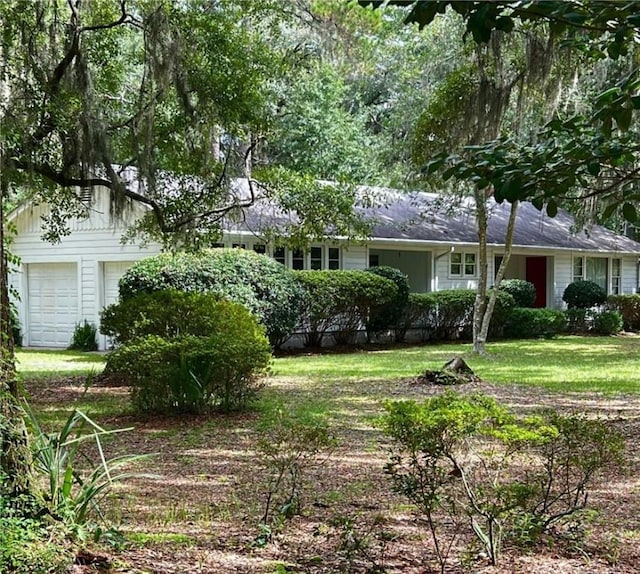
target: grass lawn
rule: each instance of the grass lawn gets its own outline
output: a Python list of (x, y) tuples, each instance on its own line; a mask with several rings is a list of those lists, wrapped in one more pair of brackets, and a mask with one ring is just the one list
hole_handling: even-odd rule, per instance
[[(120, 525), (128, 543), (114, 554), (114, 573), (243, 572), (247, 574), (366, 572), (424, 574), (433, 563), (428, 535), (405, 500), (394, 493), (383, 470), (387, 457), (387, 443), (373, 422), (387, 399), (425, 398), (443, 389), (412, 384), (411, 379), (427, 369), (437, 369), (455, 355), (462, 355), (483, 381), (461, 390), (487, 393), (523, 412), (537, 406), (586, 411), (612, 418), (628, 439), (631, 476), (617, 474), (589, 497), (598, 513), (583, 541), (572, 552), (556, 548), (537, 549), (534, 554), (505, 548), (504, 567), (490, 570), (480, 559), (464, 570), (456, 558), (447, 572), (506, 574), (519, 572), (619, 574), (635, 572), (640, 559), (640, 495), (640, 456), (637, 438), (640, 434), (640, 337), (564, 337), (553, 340), (490, 343), (488, 357), (472, 356), (470, 345), (431, 345), (342, 353), (302, 354), (275, 358), (270, 379), (259, 404), (251, 412), (230, 416), (157, 417), (136, 415), (130, 408), (127, 388), (83, 384), (103, 367), (103, 355), (68, 352), (18, 351), (18, 366), (34, 409), (50, 429), (64, 422), (71, 408), (80, 408), (109, 428), (135, 426), (134, 432), (119, 434), (107, 445), (108, 455), (155, 453), (142, 470), (155, 475), (116, 486), (108, 504), (108, 515)], [(276, 527), (272, 543), (257, 546), (268, 478), (257, 450), (261, 419), (276, 407), (325, 416), (339, 446), (321, 464), (307, 469), (302, 514)]]

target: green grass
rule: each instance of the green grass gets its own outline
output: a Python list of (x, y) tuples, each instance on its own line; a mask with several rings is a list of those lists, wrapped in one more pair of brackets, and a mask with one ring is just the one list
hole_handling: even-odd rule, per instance
[(462, 355), (479, 377), (492, 382), (530, 384), (544, 387), (551, 390), (581, 392), (640, 393), (640, 381), (637, 374), (640, 370), (640, 337), (587, 337), (567, 336), (551, 340), (506, 341), (488, 344), (488, 357), (479, 357), (473, 354), (470, 344), (429, 345), (347, 354), (315, 354), (280, 358), (275, 361), (273, 371), (276, 377), (306, 379), (312, 384), (329, 384), (336, 381), (408, 377), (417, 375), (427, 369), (437, 369), (455, 355)]
[[(306, 354), (275, 358), (272, 369), (274, 380), (293, 380), (318, 388), (348, 382), (384, 380), (415, 376), (427, 369), (437, 369), (455, 355), (462, 355), (481, 378), (496, 383), (513, 383), (534, 385), (557, 391), (623, 393), (640, 393), (640, 337), (587, 337), (567, 336), (551, 340), (533, 340), (497, 342), (488, 344), (489, 356), (483, 357), (474, 356), (470, 344), (450, 344), (410, 346), (381, 350), (361, 351), (345, 354)], [(104, 356), (97, 353), (83, 353), (72, 351), (49, 351), (19, 350), (17, 354), (19, 371), (24, 379), (34, 380), (97, 373), (104, 367)], [(109, 401), (105, 399), (105, 405), (93, 405), (101, 410), (109, 410)]]
[(86, 353), (75, 351), (18, 349), (16, 353), (17, 365), (18, 370), (22, 377), (26, 379), (46, 378), (83, 375), (100, 372), (104, 366), (104, 355), (97, 353)]

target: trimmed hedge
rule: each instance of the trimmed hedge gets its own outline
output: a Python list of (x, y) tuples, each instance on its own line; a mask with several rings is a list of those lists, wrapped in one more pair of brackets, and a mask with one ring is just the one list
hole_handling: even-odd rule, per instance
[(610, 295), (607, 299), (605, 305), (607, 310), (618, 311), (622, 317), (624, 329), (630, 331), (640, 331), (640, 294), (632, 294), (630, 295)]
[(109, 337), (114, 344), (122, 344), (147, 335), (155, 335), (165, 338), (173, 338), (183, 335), (207, 336), (211, 331), (216, 329), (220, 310), (219, 301), (215, 295), (200, 293), (190, 293), (174, 290), (168, 290), (149, 293), (143, 293), (107, 307), (101, 313), (100, 332)]
[(271, 258), (248, 250), (234, 249), (211, 249), (196, 253), (162, 254), (145, 259), (133, 265), (122, 277), (119, 284), (120, 301), (124, 302), (139, 294), (173, 289), (188, 292), (210, 293), (219, 298), (240, 303), (257, 315), (265, 327), (269, 340), (274, 348), (278, 348), (292, 333), (297, 323), (299, 306), (302, 296), (301, 290), (291, 271)]
[(620, 333), (623, 329), (624, 322), (621, 313), (617, 311), (605, 311), (594, 313), (593, 322), (593, 331), (598, 334), (605, 335), (612, 335)]
[(325, 336), (329, 331), (336, 344), (355, 344), (358, 331), (366, 324), (371, 314), (384, 307), (393, 303), (399, 290), (393, 280), (360, 270), (334, 270), (312, 271), (296, 271), (296, 277), (304, 293), (301, 308), (301, 328), (305, 336), (304, 345), (310, 347), (321, 346)]
[(501, 282), (499, 289), (512, 295), (514, 299), (516, 307), (523, 308), (532, 308), (536, 299), (536, 289), (534, 284), (525, 280), (519, 279), (506, 279)]
[[(403, 341), (409, 329), (420, 329), (421, 341), (432, 340), (449, 340), (468, 339), (472, 337), (474, 307), (476, 296), (476, 290), (446, 290), (420, 294), (414, 293), (410, 294), (409, 301), (396, 330), (396, 341)], [(511, 309), (515, 306), (513, 297), (509, 293), (499, 291), (489, 330), (489, 337), (494, 338), (502, 336), (502, 331)]]
[(549, 309), (516, 307), (510, 311), (509, 316), (504, 327), (504, 336), (508, 338), (521, 339), (542, 337), (549, 338), (561, 333), (566, 329), (567, 320), (565, 315), (562, 311)]
[[(165, 306), (167, 320), (162, 322), (160, 307), (156, 307), (154, 316), (150, 321), (137, 324), (136, 336), (126, 339), (124, 344), (108, 355), (105, 371), (112, 376), (117, 376), (126, 384), (132, 387), (132, 401), (137, 411), (157, 413), (201, 413), (215, 410), (230, 411), (244, 408), (261, 386), (261, 377), (265, 374), (271, 358), (271, 349), (263, 328), (249, 311), (239, 304), (226, 301), (215, 301), (206, 295), (181, 294), (192, 306), (186, 304), (181, 308), (195, 311), (199, 308), (203, 315), (195, 324), (185, 317), (186, 330), (173, 323), (176, 311)], [(145, 296), (166, 301), (164, 293)], [(176, 302), (181, 299), (174, 293), (170, 293)]]
[(395, 342), (404, 342), (407, 332), (411, 329), (420, 329), (421, 341), (427, 341), (431, 337), (431, 333), (436, 322), (437, 310), (437, 301), (434, 292), (428, 293), (409, 293), (408, 302), (403, 311), (394, 330)]
[(407, 275), (395, 268), (387, 266), (377, 266), (365, 269), (365, 271), (391, 280), (397, 285), (397, 294), (391, 303), (383, 307), (379, 307), (371, 313), (366, 326), (368, 337), (374, 334), (378, 334), (396, 327), (409, 300), (410, 289)]
[(587, 309), (605, 303), (606, 299), (606, 294), (603, 288), (594, 282), (586, 280), (584, 281), (577, 281), (569, 284), (565, 289), (562, 298), (567, 305), (569, 309)]

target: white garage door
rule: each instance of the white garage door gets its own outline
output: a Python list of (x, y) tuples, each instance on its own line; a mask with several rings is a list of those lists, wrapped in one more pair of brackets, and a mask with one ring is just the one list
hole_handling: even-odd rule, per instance
[(77, 267), (75, 263), (54, 263), (50, 264), (28, 264), (28, 316), (29, 346), (66, 347), (70, 343), (78, 318), (78, 290)]
[(129, 261), (127, 262), (105, 262), (103, 267), (104, 273), (104, 297), (103, 301), (105, 306), (116, 303), (118, 299), (118, 282), (127, 269), (133, 265), (134, 261)]

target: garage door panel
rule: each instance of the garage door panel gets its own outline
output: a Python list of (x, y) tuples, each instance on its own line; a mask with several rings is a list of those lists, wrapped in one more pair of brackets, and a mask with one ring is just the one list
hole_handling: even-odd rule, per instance
[(65, 347), (69, 344), (78, 320), (78, 302), (77, 265), (73, 263), (41, 263), (28, 265), (28, 319), (29, 345), (37, 346)]
[(132, 261), (127, 261), (123, 262), (104, 262), (104, 305), (106, 306), (117, 302), (119, 297), (118, 283), (123, 274), (135, 263)]

